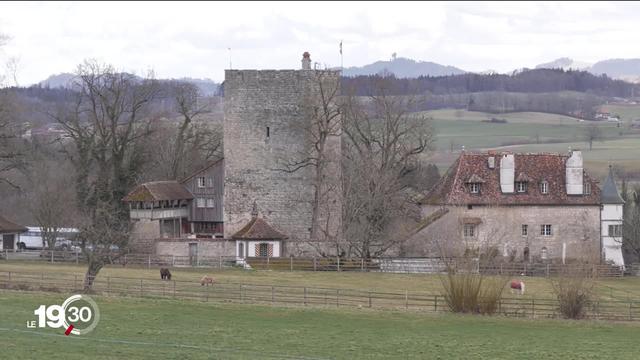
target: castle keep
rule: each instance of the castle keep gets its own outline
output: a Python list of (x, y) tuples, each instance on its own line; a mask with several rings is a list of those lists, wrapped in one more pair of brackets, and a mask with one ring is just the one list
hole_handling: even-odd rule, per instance
[[(312, 166), (301, 167), (293, 172), (285, 171), (286, 164), (300, 160), (307, 156), (313, 143), (312, 135), (309, 131), (313, 126), (308, 110), (310, 104), (316, 103), (321, 84), (318, 77), (319, 72), (310, 68), (310, 60), (306, 52), (302, 70), (226, 70), (225, 75), (224, 146), (225, 168), (224, 199), (224, 238), (230, 238), (251, 220), (252, 207), (255, 201), (260, 216), (276, 229), (289, 237), (281, 255), (298, 255), (311, 250), (304, 244), (310, 239), (312, 223), (312, 202), (314, 198), (316, 169)], [(338, 87), (339, 71), (322, 71), (322, 85), (328, 87)], [(328, 142), (333, 159), (339, 159), (340, 143), (339, 137)], [(341, 204), (337, 201), (333, 205), (339, 211)]]

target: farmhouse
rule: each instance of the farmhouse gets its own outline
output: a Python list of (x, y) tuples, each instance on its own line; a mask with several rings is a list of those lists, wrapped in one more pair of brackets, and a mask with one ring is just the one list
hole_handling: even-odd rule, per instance
[(424, 217), (444, 209), (449, 210), (442, 218), (410, 240), (422, 256), (444, 255), (459, 255), (466, 251), (501, 255), (518, 262), (551, 261), (567, 262), (577, 259), (595, 261), (605, 260), (623, 266), (621, 249), (622, 205), (611, 171), (602, 191), (584, 169), (581, 151), (573, 151), (568, 154), (529, 153), (525, 154), (501, 153), (494, 152), (480, 153), (463, 152), (440, 181), (420, 200)]

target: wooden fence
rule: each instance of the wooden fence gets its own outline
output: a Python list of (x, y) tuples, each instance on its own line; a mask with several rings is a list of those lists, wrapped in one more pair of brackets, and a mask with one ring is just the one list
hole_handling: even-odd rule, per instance
[[(351, 289), (325, 288), (224, 282), (216, 283), (211, 286), (202, 286), (199, 282), (181, 281), (170, 281), (136, 278), (112, 277), (97, 277), (92, 289), (97, 295), (171, 299), (258, 304), (286, 304), (300, 306), (333, 307), (349, 307), (383, 309), (400, 309), (435, 313), (442, 312), (450, 312), (443, 295), (411, 291), (393, 291), (385, 292)], [(83, 276), (74, 274), (57, 274), (18, 272), (5, 272), (0, 272), (0, 289), (58, 292), (65, 293), (80, 292), (83, 287)], [(509, 297), (500, 300), (498, 313), (505, 316), (535, 318), (555, 318), (559, 317), (557, 300), (550, 298)], [(629, 300), (625, 301), (594, 301), (586, 313), (587, 318), (608, 320), (635, 321), (640, 320), (640, 300)]]
[[(307, 258), (293, 257), (270, 258), (253, 257), (238, 261), (236, 257), (220, 256), (211, 257), (203, 256), (179, 256), (129, 253), (118, 257), (114, 256), (110, 264), (126, 267), (205, 267), (218, 269), (245, 268), (260, 270), (303, 271), (352, 271), (375, 272), (408, 273), (442, 273), (446, 271), (445, 263), (437, 258), (381, 258), (371, 259), (328, 257)], [(626, 273), (630, 275), (640, 275), (640, 264), (629, 265), (624, 269), (617, 266), (598, 264), (579, 265), (575, 264), (538, 264), (520, 263), (482, 264), (476, 262), (464, 267), (483, 274), (493, 275), (528, 276), (540, 276), (545, 277), (554, 276), (569, 271), (589, 272), (598, 277), (622, 277)], [(1, 251), (0, 260), (38, 261), (76, 263), (85, 263), (85, 258), (81, 252), (61, 251), (27, 251), (17, 252)]]

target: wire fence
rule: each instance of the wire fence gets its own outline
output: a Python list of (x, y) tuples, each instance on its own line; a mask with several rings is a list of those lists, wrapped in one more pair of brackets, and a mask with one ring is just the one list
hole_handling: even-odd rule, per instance
[[(111, 265), (127, 267), (145, 267), (149, 268), (166, 267), (203, 267), (216, 269), (247, 268), (258, 270), (302, 271), (351, 271), (405, 273), (443, 273), (447, 270), (445, 262), (439, 258), (378, 258), (306, 257), (252, 257), (241, 259), (231, 256), (188, 256), (127, 253), (123, 255), (115, 254), (109, 261)], [(466, 264), (465, 267), (479, 273), (491, 275), (511, 275), (551, 277), (573, 270), (584, 272), (589, 272), (598, 277), (621, 277), (625, 275), (640, 275), (640, 264), (634, 264), (624, 267), (602, 264), (573, 264), (537, 263), (491, 263), (487, 264), (476, 262), (470, 267)], [(35, 261), (54, 263), (86, 263), (86, 257), (79, 251), (13, 251), (5, 250), (0, 253), (0, 260)], [(455, 260), (447, 258), (446, 263), (455, 266)]]
[[(347, 307), (404, 310), (438, 313), (450, 311), (444, 295), (405, 290), (384, 292), (353, 289), (327, 288), (226, 282), (217, 282), (210, 286), (203, 286), (200, 282), (118, 277), (99, 277), (94, 280), (92, 293), (105, 296), (153, 298), (256, 304), (272, 304), (321, 307)], [(2, 271), (0, 275), (0, 288), (13, 290), (59, 292), (66, 293), (83, 291), (84, 276), (75, 274), (56, 274)], [(559, 318), (558, 301), (552, 298), (505, 297), (499, 302), (498, 313), (509, 317), (542, 318)], [(640, 321), (640, 300), (593, 300), (586, 312), (586, 318), (595, 319), (625, 321)]]

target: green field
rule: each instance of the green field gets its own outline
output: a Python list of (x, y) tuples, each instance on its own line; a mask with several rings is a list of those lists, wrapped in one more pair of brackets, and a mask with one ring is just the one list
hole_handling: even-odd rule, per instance
[[(521, 113), (494, 114), (448, 109), (423, 112), (419, 114), (432, 118), (436, 134), (436, 152), (431, 155), (431, 161), (437, 164), (443, 172), (457, 157), (462, 146), (471, 151), (484, 151), (489, 149), (506, 150), (517, 152), (553, 152), (566, 153), (569, 149), (582, 150), (585, 158), (585, 166), (590, 173), (599, 178), (604, 176), (609, 163), (619, 166), (630, 172), (634, 172), (636, 176), (640, 175), (640, 130), (630, 128), (630, 120), (640, 116), (640, 105), (609, 105), (608, 111), (621, 114), (623, 121), (619, 128), (615, 123), (580, 121), (575, 118), (553, 114), (525, 112)], [(584, 128), (593, 124), (601, 128), (603, 140), (594, 142), (592, 151), (588, 149), (588, 145), (583, 139)], [(482, 121), (493, 118), (504, 119), (507, 123), (491, 123)]]
[(3, 358), (10, 359), (255, 359), (539, 359), (636, 359), (640, 348), (640, 326), (633, 324), (613, 324), (586, 321), (522, 320), (492, 317), (445, 315), (432, 315), (386, 311), (309, 309), (245, 305), (213, 304), (203, 302), (95, 297), (102, 314), (100, 323), (92, 333), (82, 336), (65, 337), (62, 330), (45, 329), (31, 330), (26, 328), (26, 321), (34, 318), (33, 311), (41, 304), (60, 304), (66, 296), (2, 291), (0, 295), (0, 349)]
[[(439, 275), (425, 274), (402, 274), (371, 272), (323, 272), (301, 271), (261, 271), (234, 269), (219, 271), (203, 268), (171, 268), (172, 280), (197, 282), (205, 274), (212, 276), (219, 282), (234, 283), (326, 288), (351, 289), (379, 292), (391, 291), (400, 292), (422, 292), (430, 294), (440, 294), (442, 285)], [(625, 277), (623, 278), (605, 278), (598, 280), (596, 288), (599, 300), (619, 300), (640, 299), (640, 277)], [(83, 265), (66, 265), (35, 262), (0, 262), (0, 276), (5, 276), (7, 271), (23, 273), (45, 274), (50, 277), (56, 274), (77, 274), (81, 280), (85, 270)], [(159, 279), (159, 268), (125, 268), (115, 266), (105, 268), (99, 273), (99, 277), (113, 277), (153, 279)], [(523, 297), (534, 298), (549, 298), (553, 297), (550, 281), (546, 278), (530, 277), (525, 279), (528, 292)]]

